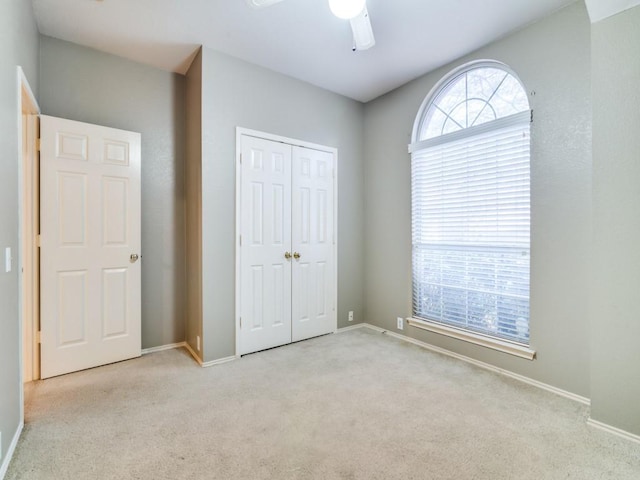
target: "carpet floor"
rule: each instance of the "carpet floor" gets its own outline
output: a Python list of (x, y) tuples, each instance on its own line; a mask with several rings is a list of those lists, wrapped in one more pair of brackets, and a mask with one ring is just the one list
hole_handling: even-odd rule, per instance
[(26, 424), (7, 475), (7, 480), (197, 479), (491, 479), (640, 479), (640, 446), (587, 426), (588, 407), (516, 381), (369, 330), (361, 329), (339, 334), (330, 335), (252, 355), (230, 363), (206, 369), (198, 368), (184, 350), (174, 350), (35, 383), (26, 408)]

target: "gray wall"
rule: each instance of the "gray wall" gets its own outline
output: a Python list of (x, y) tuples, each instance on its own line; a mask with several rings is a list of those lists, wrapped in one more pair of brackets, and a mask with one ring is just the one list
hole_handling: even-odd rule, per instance
[(88, 48), (41, 35), (40, 70), (41, 85), (40, 106), (44, 114), (138, 132), (142, 135), (142, 347), (146, 348), (185, 341), (185, 198), (184, 185), (185, 113), (184, 98), (185, 82), (184, 77), (159, 70)]
[(365, 318), (369, 323), (395, 331), (395, 317), (411, 315), (410, 158), (407, 151), (413, 124), (420, 105), (433, 86), (454, 67), (472, 60), (489, 58), (501, 61), (512, 67), (522, 80), (527, 90), (537, 92), (529, 99), (536, 116), (532, 128), (532, 200), (531, 345), (537, 350), (538, 359), (532, 362), (407, 326), (403, 333), (429, 343), (527, 376), (583, 396), (589, 396), (589, 329), (588, 325), (589, 261), (591, 230), (591, 174), (590, 25), (584, 3), (578, 2), (546, 19), (408, 84), (366, 105), (365, 110)]
[(594, 262), (591, 317), (592, 335), (591, 381), (592, 418), (640, 435), (640, 309), (638, 303), (640, 278), (640, 138), (640, 7), (635, 7), (592, 26), (593, 72), (593, 158)]
[(203, 238), (203, 328), (205, 361), (235, 355), (235, 170), (236, 126), (244, 127), (338, 148), (339, 152), (338, 169), (338, 321), (339, 327), (347, 325), (347, 312), (353, 309), (357, 321), (363, 320), (363, 179), (362, 124), (363, 106), (359, 103), (299, 81), (205, 48), (203, 54), (202, 128), (203, 132), (202, 196)]
[(187, 289), (187, 306), (186, 339), (192, 350), (202, 359), (202, 351), (198, 349), (197, 337), (202, 338), (202, 49), (195, 57), (186, 75), (186, 125), (187, 135), (185, 173), (186, 171), (186, 249), (187, 271), (186, 285)]
[(17, 117), (18, 113), (16, 67), (22, 66), (32, 89), (37, 97), (38, 85), (38, 35), (33, 15), (31, 3), (23, 0), (3, 0), (0, 4), (0, 133), (0, 149), (3, 153), (0, 163), (0, 248), (4, 260), (4, 248), (12, 247), (14, 262), (13, 272), (5, 273), (3, 260), (0, 272), (0, 431), (3, 439), (0, 457), (3, 461), (20, 421), (20, 394), (21, 390), (19, 346), (22, 342), (19, 336), (18, 263), (19, 234), (18, 229), (18, 181), (19, 169)]

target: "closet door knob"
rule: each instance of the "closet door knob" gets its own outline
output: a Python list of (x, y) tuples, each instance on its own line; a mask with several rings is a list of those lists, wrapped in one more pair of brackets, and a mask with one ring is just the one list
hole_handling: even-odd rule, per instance
[(290, 260), (292, 256), (290, 252), (286, 251), (288, 252), (285, 252), (284, 257), (288, 260)]
[(294, 252), (293, 257), (297, 260), (299, 260), (301, 256), (298, 252)]

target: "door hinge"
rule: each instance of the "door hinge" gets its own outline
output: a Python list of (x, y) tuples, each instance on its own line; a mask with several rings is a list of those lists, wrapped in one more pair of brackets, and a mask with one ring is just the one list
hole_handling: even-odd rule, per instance
[(242, 235), (239, 235), (239, 245), (242, 246)]
[(41, 331), (37, 331), (36, 334), (36, 342), (37, 344), (41, 344)]
[(239, 317), (240, 329), (242, 328), (242, 319), (243, 318)]
[(37, 235), (36, 236), (36, 247), (41, 247), (41, 241), (42, 243), (41, 235), (39, 234)]
[(243, 159), (243, 155), (241, 153), (239, 157), (240, 164), (242, 164)]
[(534, 113), (533, 108), (530, 112), (530, 123), (533, 123), (534, 119)]
[(41, 148), (41, 140), (42, 139), (38, 138), (36, 140), (36, 151), (40, 152)]

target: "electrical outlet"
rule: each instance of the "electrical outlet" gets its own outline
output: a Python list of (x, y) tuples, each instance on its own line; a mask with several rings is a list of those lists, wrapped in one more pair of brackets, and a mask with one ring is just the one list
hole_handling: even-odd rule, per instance
[(198, 334), (196, 341), (197, 339), (197, 350), (200, 351), (200, 337)]
[(348, 321), (351, 322), (354, 320), (354, 313), (353, 311), (349, 311), (348, 314)]
[(402, 330), (403, 330), (404, 326), (404, 322), (402, 317), (397, 317), (397, 329)]

